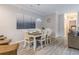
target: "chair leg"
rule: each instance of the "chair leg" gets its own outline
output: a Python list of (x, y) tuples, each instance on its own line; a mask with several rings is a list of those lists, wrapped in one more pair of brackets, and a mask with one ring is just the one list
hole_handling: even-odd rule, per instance
[(26, 42), (24, 40), (24, 44), (23, 46), (25, 49), (26, 45)]
[(43, 41), (41, 41), (41, 48), (43, 48)]
[(46, 45), (46, 40), (45, 42), (45, 47)]
[(50, 45), (51, 43), (51, 38), (50, 40)]
[(30, 49), (30, 42), (28, 42), (28, 49)]
[(50, 45), (52, 42), (52, 38), (50, 38)]
[(47, 41), (47, 46), (49, 42), (48, 43), (48, 38)]

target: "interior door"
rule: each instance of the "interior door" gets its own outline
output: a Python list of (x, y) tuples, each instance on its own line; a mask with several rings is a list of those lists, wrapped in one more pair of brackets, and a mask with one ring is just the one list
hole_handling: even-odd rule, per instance
[(58, 17), (58, 36), (64, 37), (64, 14), (60, 14)]

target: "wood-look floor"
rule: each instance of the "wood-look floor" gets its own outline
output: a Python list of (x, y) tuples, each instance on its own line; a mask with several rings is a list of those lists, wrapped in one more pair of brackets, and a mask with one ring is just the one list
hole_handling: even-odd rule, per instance
[(54, 39), (52, 43), (53, 44), (48, 45), (45, 47), (41, 49), (40, 47), (38, 48), (37, 49), (34, 53), (33, 49), (27, 49), (27, 46), (26, 48), (22, 48), (18, 49), (18, 55), (79, 55), (79, 50), (74, 49), (70, 48), (68, 48), (67, 44), (67, 40), (65, 39)]

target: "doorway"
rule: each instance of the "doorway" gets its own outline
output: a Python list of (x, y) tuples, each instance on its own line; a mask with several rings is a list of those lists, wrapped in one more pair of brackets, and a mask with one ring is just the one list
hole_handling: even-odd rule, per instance
[(77, 12), (68, 12), (70, 13), (65, 13), (64, 16), (64, 36), (67, 40), (68, 38), (68, 33), (70, 29), (72, 29), (76, 31), (77, 29), (76, 30), (77, 18)]

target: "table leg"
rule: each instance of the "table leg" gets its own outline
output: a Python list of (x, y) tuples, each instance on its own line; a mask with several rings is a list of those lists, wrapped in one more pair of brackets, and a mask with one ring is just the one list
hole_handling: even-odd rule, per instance
[(26, 47), (26, 41), (24, 41), (23, 49), (24, 48)]
[(34, 36), (34, 52), (36, 49), (36, 38)]

